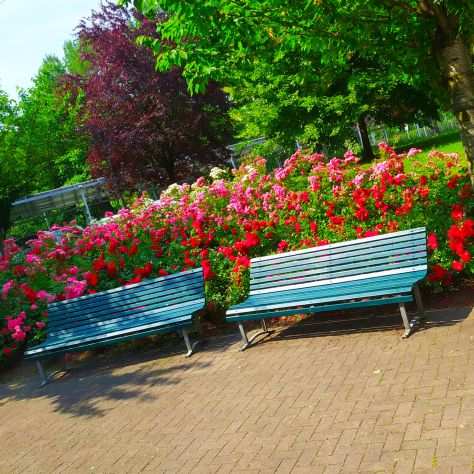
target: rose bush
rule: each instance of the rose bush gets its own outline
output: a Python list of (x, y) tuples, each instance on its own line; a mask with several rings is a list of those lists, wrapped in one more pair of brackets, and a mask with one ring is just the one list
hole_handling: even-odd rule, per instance
[(281, 167), (267, 174), (265, 160), (261, 158), (232, 172), (214, 169), (208, 178), (201, 177), (193, 184), (171, 185), (155, 203), (142, 196), (130, 209), (124, 209), (104, 223), (81, 229), (74, 226), (55, 226), (50, 231), (42, 232), (24, 248), (19, 248), (13, 240), (6, 240), (0, 262), (0, 363), (22, 348), (26, 340), (40, 340), (45, 335), (48, 303), (75, 297), (202, 265), (206, 281), (207, 304), (225, 307), (243, 298), (247, 291), (250, 258), (267, 254), (422, 226), (427, 226), (430, 270), (427, 285), (451, 286), (459, 275), (473, 276), (474, 264), (471, 255), (474, 245), (474, 201), (466, 170), (461, 169), (457, 155), (431, 152), (428, 162), (418, 164), (414, 173), (405, 171), (405, 160), (415, 160), (419, 150), (413, 149), (406, 154), (396, 154), (388, 145), (380, 144), (382, 159), (369, 166), (358, 164), (358, 158), (350, 151), (341, 158), (325, 159), (324, 155), (296, 152)]

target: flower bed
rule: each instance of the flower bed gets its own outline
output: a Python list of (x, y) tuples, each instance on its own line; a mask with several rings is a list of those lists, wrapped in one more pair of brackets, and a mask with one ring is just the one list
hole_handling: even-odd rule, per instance
[(474, 202), (466, 170), (460, 169), (457, 155), (432, 152), (428, 163), (414, 173), (404, 172), (404, 160), (415, 160), (418, 149), (399, 156), (387, 145), (381, 144), (382, 158), (370, 167), (359, 165), (357, 157), (348, 151), (343, 158), (325, 159), (323, 155), (296, 153), (286, 161), (283, 167), (267, 174), (263, 158), (232, 172), (214, 169), (208, 178), (199, 178), (194, 184), (172, 185), (156, 203), (141, 197), (130, 209), (124, 209), (106, 223), (89, 227), (83, 231), (73, 226), (54, 227), (49, 231), (42, 232), (22, 250), (11, 240), (6, 241), (0, 263), (0, 363), (22, 348), (27, 339), (39, 340), (44, 337), (47, 321), (46, 307), (49, 302), (71, 298), (202, 265), (206, 280), (206, 297), (210, 306), (226, 307), (245, 297), (248, 285), (248, 265), (251, 257), (422, 226), (429, 230), (430, 268), (428, 285), (451, 286), (460, 274), (473, 276), (474, 266), (471, 255), (474, 245)]

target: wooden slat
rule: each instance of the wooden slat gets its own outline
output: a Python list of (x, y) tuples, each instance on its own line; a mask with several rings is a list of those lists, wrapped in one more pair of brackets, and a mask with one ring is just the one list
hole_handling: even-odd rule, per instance
[(362, 289), (373, 289), (406, 286), (411, 286), (422, 278), (425, 273), (421, 272), (416, 274), (410, 274), (394, 275), (382, 278), (374, 279), (362, 279), (331, 284), (327, 284), (314, 287), (308, 287), (277, 292), (251, 295), (243, 302), (230, 308), (229, 311), (238, 310), (245, 307), (263, 305), (269, 303), (278, 302), (295, 301), (307, 299), (316, 296), (330, 294), (336, 294), (339, 292), (350, 293), (350, 291), (358, 292)]
[(301, 288), (310, 288), (332, 284), (354, 281), (368, 279), (379, 279), (382, 277), (390, 275), (405, 274), (416, 273), (420, 272), (424, 275), (426, 275), (427, 265), (418, 265), (418, 266), (403, 268), (398, 268), (394, 270), (388, 270), (349, 276), (345, 277), (334, 278), (297, 284), (285, 285), (270, 288), (253, 290), (251, 286), (249, 295), (264, 294), (289, 290), (295, 290)]
[(51, 343), (64, 339), (68, 340), (75, 339), (85, 336), (90, 336), (100, 334), (105, 334), (119, 330), (128, 330), (150, 323), (157, 323), (168, 324), (178, 318), (187, 317), (190, 321), (194, 312), (201, 308), (203, 302), (179, 308), (167, 312), (159, 311), (149, 311), (140, 315), (139, 317), (126, 319), (124, 318), (117, 318), (113, 320), (90, 322), (89, 324), (56, 331), (48, 333), (48, 341)]
[(331, 303), (313, 306), (293, 308), (281, 310), (277, 309), (273, 309), (269, 311), (257, 311), (253, 313), (250, 313), (231, 315), (226, 316), (226, 322), (239, 322), (269, 318), (288, 316), (296, 314), (308, 314), (333, 311), (370, 307), (407, 302), (413, 301), (413, 297), (410, 295), (402, 295), (400, 296), (385, 296), (377, 298), (374, 298), (368, 301), (359, 301), (339, 303)]
[(425, 277), (427, 272), (426, 228), (419, 228), (404, 231), (280, 254), (272, 255), (251, 260), (250, 294), (247, 300), (230, 308), (227, 312), (226, 321), (239, 321), (287, 315), (302, 312), (319, 312), (409, 301), (413, 300), (412, 291), (413, 285)]
[(205, 305), (202, 268), (158, 278), (140, 283), (66, 301), (54, 303), (50, 307), (47, 330), (48, 334), (47, 340), (38, 346), (28, 349), (27, 353), (30, 358), (40, 357), (44, 354), (65, 352), (71, 348), (86, 347), (127, 339), (164, 331), (170, 331), (192, 324), (193, 315)]
[[(118, 336), (122, 336), (126, 334), (137, 333), (153, 329), (159, 328), (160, 325), (163, 325), (162, 322), (155, 322), (132, 328), (127, 331), (116, 331), (98, 336), (84, 337), (80, 339), (72, 340), (67, 342), (63, 341), (59, 341), (58, 343), (53, 343), (28, 349), (28, 355), (40, 354), (42, 352), (47, 352), (48, 350), (61, 349), (61, 352), (67, 351), (68, 348), (78, 345), (82, 345), (86, 343), (110, 339)], [(178, 323), (181, 321), (189, 322), (189, 317), (181, 317), (183, 318), (178, 318), (173, 322)]]
[(346, 294), (350, 295), (350, 292), (359, 293), (365, 289), (381, 289), (385, 288), (388, 292), (392, 288), (398, 288), (402, 287), (413, 286), (415, 280), (404, 280), (400, 279), (386, 282), (381, 282), (377, 280), (369, 281), (363, 281), (358, 285), (344, 285), (333, 288), (332, 285), (321, 287), (316, 287), (299, 289), (295, 291), (288, 291), (275, 293), (252, 295), (246, 300), (238, 305), (233, 306), (229, 311), (251, 306), (255, 306), (275, 302), (295, 302), (316, 296), (321, 296), (342, 294)]
[(52, 310), (57, 306), (63, 307), (66, 305), (73, 304), (80, 301), (84, 301), (88, 300), (95, 301), (107, 295), (112, 295), (115, 293), (132, 292), (136, 289), (140, 291), (148, 286), (162, 283), (164, 286), (178, 284), (187, 281), (191, 281), (195, 279), (199, 280), (203, 280), (202, 269), (198, 268), (184, 272), (174, 274), (143, 281), (143, 282), (115, 288), (110, 290), (103, 291), (95, 294), (82, 296), (77, 298), (60, 302), (53, 303), (49, 306)]
[(384, 288), (377, 290), (370, 291), (362, 290), (358, 293), (346, 293), (342, 292), (334, 295), (322, 297), (315, 297), (304, 300), (299, 300), (282, 302), (264, 305), (256, 307), (240, 308), (236, 310), (232, 309), (227, 312), (228, 315), (238, 314), (253, 313), (256, 311), (297, 308), (308, 306), (314, 306), (325, 303), (340, 302), (381, 296), (410, 294), (411, 290), (411, 286), (404, 286), (406, 287), (390, 288)]
[(414, 278), (395, 277), (393, 278), (366, 280), (359, 280), (355, 282), (346, 282), (338, 284), (321, 286), (296, 290), (289, 290), (282, 292), (267, 294), (252, 295), (245, 301), (232, 307), (228, 312), (229, 314), (234, 311), (238, 311), (243, 308), (254, 307), (268, 304), (279, 303), (285, 304), (292, 303), (309, 299), (313, 297), (337, 295), (340, 294), (350, 296), (350, 292), (360, 294), (364, 289), (368, 291), (382, 289), (390, 290), (394, 288), (407, 287), (411, 287), (416, 279)]
[(67, 323), (61, 325), (47, 326), (48, 335), (56, 333), (60, 331), (65, 331), (72, 330), (78, 327), (89, 327), (99, 323), (104, 325), (113, 323), (118, 320), (133, 321), (139, 320), (140, 317), (145, 316), (151, 313), (160, 314), (165, 314), (177, 311), (185, 311), (189, 308), (194, 306), (198, 302), (202, 302), (201, 308), (202, 307), (204, 299), (196, 299), (195, 300), (168, 306), (148, 306), (136, 311), (116, 311), (106, 318), (102, 317), (96, 317), (88, 315), (85, 315), (81, 318), (76, 318)]
[[(106, 339), (86, 342), (67, 347), (67, 352), (90, 350), (100, 347), (108, 346), (123, 342), (161, 333), (175, 332), (181, 329), (191, 327), (191, 322), (187, 321), (181, 321), (179, 322), (175, 322), (169, 325), (153, 327), (134, 333), (129, 333), (116, 336)], [(32, 350), (39, 348), (42, 348), (41, 352), (30, 354), (28, 350), (25, 353), (25, 358), (30, 359), (38, 359), (61, 354), (66, 350), (60, 347), (54, 349), (43, 348), (40, 346), (35, 346)]]
[(203, 297), (202, 283), (199, 289), (197, 287), (193, 292), (179, 293), (171, 292), (163, 296), (156, 293), (148, 293), (144, 295), (131, 298), (124, 293), (123, 300), (102, 301), (100, 305), (83, 307), (80, 305), (75, 306), (59, 313), (50, 314), (48, 321), (53, 326), (67, 324), (67, 322), (76, 319), (83, 319), (85, 314), (94, 317), (102, 317), (107, 320), (108, 315), (118, 312), (138, 311), (142, 307), (163, 307), (173, 304), (177, 301), (183, 302), (191, 301)]
[(167, 307), (149, 308), (142, 311), (138, 314), (133, 314), (125, 315), (121, 313), (117, 313), (111, 318), (106, 319), (96, 318), (92, 318), (81, 320), (76, 320), (69, 326), (53, 328), (48, 331), (48, 336), (64, 332), (72, 331), (78, 328), (86, 327), (106, 326), (123, 320), (128, 324), (138, 324), (142, 318), (146, 318), (151, 314), (155, 319), (163, 320), (168, 317), (172, 318), (176, 314), (182, 314), (187, 313), (192, 314), (204, 305), (204, 298), (181, 304), (171, 305)]
[(120, 299), (125, 294), (131, 296), (152, 291), (157, 292), (155, 293), (170, 291), (197, 285), (202, 282), (202, 278), (185, 280), (180, 281), (179, 285), (172, 285), (167, 283), (148, 281), (128, 286), (124, 286), (94, 294), (83, 296), (76, 298), (54, 303), (49, 307), (54, 312), (58, 306), (62, 310), (67, 307), (71, 307), (75, 305), (80, 305), (86, 307), (88, 304), (93, 305), (98, 304), (104, 299), (108, 301), (116, 298)]
[(277, 287), (290, 285), (293, 283), (298, 284), (306, 282), (320, 281), (361, 274), (361, 270), (368, 273), (378, 272), (383, 270), (398, 269), (420, 265), (424, 265), (426, 261), (424, 257), (416, 259), (412, 258), (408, 258), (402, 262), (398, 261), (391, 263), (385, 260), (381, 262), (376, 261), (372, 261), (373, 265), (361, 268), (359, 264), (347, 265), (339, 267), (329, 268), (325, 269), (294, 272), (286, 274), (271, 275), (251, 281), (252, 290)]
[(426, 238), (414, 240), (408, 236), (403, 236), (396, 241), (392, 241), (362, 242), (357, 246), (353, 247), (343, 247), (335, 249), (325, 247), (315, 247), (294, 252), (289, 252), (273, 255), (272, 259), (259, 262), (254, 261), (258, 259), (252, 259), (252, 270), (257, 273), (286, 263), (295, 264), (301, 264), (312, 259), (325, 261), (323, 259), (338, 261), (336, 260), (345, 259), (352, 256), (365, 255), (375, 252), (383, 252), (383, 251), (410, 249), (416, 246), (424, 246), (426, 249)]
[(305, 249), (292, 251), (279, 254), (275, 254), (262, 257), (252, 258), (252, 264), (256, 267), (262, 265), (268, 264), (270, 261), (288, 257), (289, 259), (301, 256), (309, 253), (318, 252), (330, 252), (333, 254), (340, 252), (345, 252), (351, 249), (360, 248), (372, 248), (377, 245), (383, 245), (387, 242), (395, 243), (398, 240), (415, 242), (420, 239), (422, 242), (426, 235), (426, 228), (418, 228), (411, 230), (385, 234), (331, 244)]
[[(251, 278), (255, 279), (268, 273), (276, 272), (282, 272), (288, 269), (302, 269), (323, 267), (326, 265), (335, 265), (356, 262), (366, 262), (368, 256), (367, 249), (360, 249), (346, 253), (342, 253), (335, 255), (327, 253), (322, 255), (305, 254), (309, 258), (299, 259), (292, 259), (283, 261), (273, 262), (272, 264), (258, 267), (251, 267)], [(425, 256), (427, 255), (425, 242), (414, 245), (410, 242), (409, 244), (397, 244), (385, 245), (382, 247), (375, 247), (371, 249), (370, 259), (385, 258), (391, 256), (395, 258), (400, 255), (405, 255), (408, 253), (418, 253)]]
[(132, 291), (128, 292), (124, 286), (122, 291), (111, 294), (107, 294), (103, 295), (99, 293), (89, 296), (101, 296), (94, 299), (81, 300), (78, 298), (70, 299), (60, 303), (55, 303), (54, 307), (49, 308), (49, 314), (60, 314), (64, 312), (73, 312), (78, 308), (82, 309), (85, 308), (96, 307), (106, 303), (125, 301), (132, 301), (136, 298), (141, 298), (144, 296), (155, 295), (156, 298), (166, 300), (172, 293), (183, 293), (196, 291), (195, 290), (203, 287), (203, 281), (196, 280), (182, 285), (178, 287), (165, 287), (161, 286), (147, 285), (142, 288), (136, 288)]

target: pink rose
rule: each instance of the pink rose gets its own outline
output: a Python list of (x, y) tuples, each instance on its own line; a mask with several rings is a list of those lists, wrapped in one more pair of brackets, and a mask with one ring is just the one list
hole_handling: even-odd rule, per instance
[(24, 341), (26, 337), (26, 333), (20, 329), (19, 328), (12, 334), (12, 338), (17, 341)]
[(9, 280), (3, 285), (1, 293), (1, 296), (3, 300), (6, 300), (11, 289), (13, 288), (14, 284), (13, 280)]

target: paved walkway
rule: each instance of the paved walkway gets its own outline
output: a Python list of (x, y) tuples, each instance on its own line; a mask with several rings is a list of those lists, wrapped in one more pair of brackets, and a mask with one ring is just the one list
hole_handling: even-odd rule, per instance
[(126, 354), (112, 366), (103, 361), (86, 362), (67, 376), (40, 390), (29, 366), (9, 375), (8, 381), (0, 384), (0, 473), (98, 472), (103, 473), (141, 472), (187, 472), (218, 473), (233, 472), (304, 473), (375, 472), (435, 472), (472, 473), (474, 465), (474, 311), (470, 308), (429, 311), (430, 325), (407, 340), (402, 341), (399, 317), (384, 317), (377, 320), (323, 323), (291, 329), (243, 353), (237, 352), (239, 341), (235, 335), (215, 338), (199, 353), (187, 360), (179, 354)]

